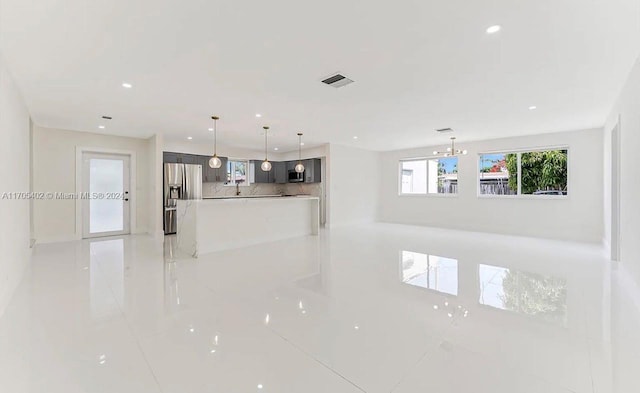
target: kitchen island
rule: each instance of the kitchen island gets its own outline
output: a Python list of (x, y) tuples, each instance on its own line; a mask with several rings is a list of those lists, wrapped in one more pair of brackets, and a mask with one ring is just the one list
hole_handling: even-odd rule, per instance
[(177, 247), (195, 258), (206, 253), (242, 247), (291, 238), (319, 234), (319, 201), (318, 197), (300, 196), (288, 197), (274, 196), (272, 197), (232, 197), (195, 200), (179, 200), (177, 206)]

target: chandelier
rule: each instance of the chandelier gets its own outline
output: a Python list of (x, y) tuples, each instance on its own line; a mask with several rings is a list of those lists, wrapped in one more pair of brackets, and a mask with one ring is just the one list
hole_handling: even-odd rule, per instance
[(456, 149), (455, 146), (455, 141), (456, 137), (451, 137), (451, 146), (446, 149), (446, 151), (435, 151), (434, 150), (433, 155), (437, 156), (440, 155), (447, 157), (454, 156), (462, 154), (463, 155), (465, 155), (469, 152), (466, 150)]

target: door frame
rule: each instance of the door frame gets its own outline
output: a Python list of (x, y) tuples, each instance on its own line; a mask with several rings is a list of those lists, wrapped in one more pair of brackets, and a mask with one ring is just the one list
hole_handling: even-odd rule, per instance
[[(110, 149), (95, 147), (88, 147), (76, 146), (75, 181), (75, 191), (77, 196), (81, 195), (83, 183), (83, 153), (111, 154), (129, 156), (130, 161), (129, 170), (129, 222), (129, 232), (132, 234), (138, 233), (137, 226), (137, 167), (136, 152), (129, 150)], [(83, 200), (76, 196), (75, 202), (75, 238), (80, 241), (83, 237), (83, 210), (82, 208)]]
[(621, 177), (621, 116), (618, 116), (617, 122), (611, 130), (611, 191), (611, 197), (610, 248), (610, 259), (613, 261), (620, 261), (620, 243), (621, 239), (620, 232), (621, 192), (621, 185), (620, 181)]

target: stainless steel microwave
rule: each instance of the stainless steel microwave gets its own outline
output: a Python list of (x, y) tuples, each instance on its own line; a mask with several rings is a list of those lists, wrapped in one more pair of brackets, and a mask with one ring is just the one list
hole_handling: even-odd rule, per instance
[(288, 175), (288, 182), (292, 183), (299, 182), (304, 182), (305, 176), (305, 172), (299, 173), (294, 170), (289, 170)]

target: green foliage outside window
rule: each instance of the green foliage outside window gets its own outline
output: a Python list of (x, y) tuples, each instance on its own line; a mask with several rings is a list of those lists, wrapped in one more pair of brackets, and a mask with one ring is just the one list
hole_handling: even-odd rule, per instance
[[(521, 153), (522, 194), (532, 194), (537, 191), (555, 190), (560, 191), (567, 191), (567, 150), (556, 150), (554, 151), (545, 151)], [(517, 153), (511, 153), (506, 155), (505, 159), (507, 168), (509, 173), (509, 187), (513, 189), (517, 189), (518, 175)]]

